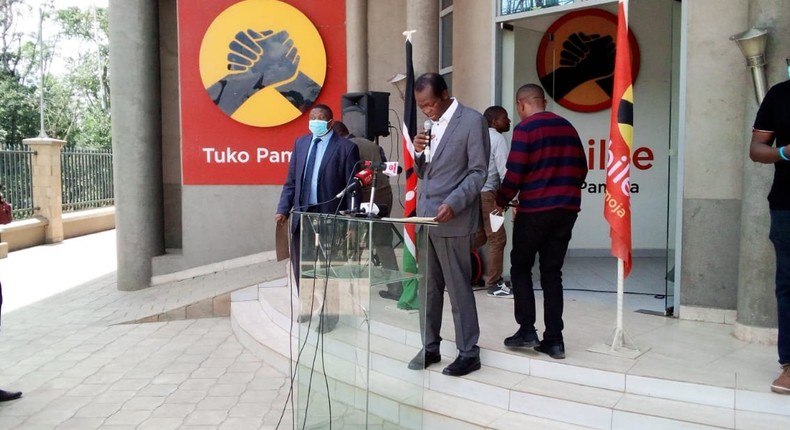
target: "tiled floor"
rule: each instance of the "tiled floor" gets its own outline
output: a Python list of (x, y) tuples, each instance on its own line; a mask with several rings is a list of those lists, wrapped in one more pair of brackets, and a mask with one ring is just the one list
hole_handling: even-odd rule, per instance
[[(30, 429), (50, 428), (201, 428), (273, 428), (279, 417), (287, 390), (287, 377), (247, 352), (238, 343), (226, 318), (141, 324), (119, 324), (187, 303), (203, 294), (245, 286), (249, 279), (276, 279), (279, 275), (270, 270), (222, 273), (195, 281), (176, 282), (132, 293), (118, 292), (115, 285), (114, 234), (109, 232), (13, 253), (0, 263), (0, 279), (4, 284), (5, 299), (0, 337), (0, 388), (24, 390), (24, 399), (0, 405), (0, 428)], [(630, 374), (636, 390), (652, 391), (665, 389), (654, 381), (656, 377), (751, 391), (758, 397), (738, 399), (771, 408), (786, 407), (785, 398), (768, 392), (768, 386), (777, 373), (775, 347), (740, 342), (731, 336), (732, 326), (686, 321), (635, 312), (644, 309), (661, 313), (665, 301), (652, 295), (664, 293), (664, 265), (661, 259), (638, 261), (625, 289), (649, 294), (625, 296), (625, 327), (638, 346), (651, 349), (636, 361), (587, 351), (590, 346), (603, 342), (615, 323), (615, 294), (580, 290), (614, 290), (614, 260), (576, 257), (570, 260), (565, 269), (566, 287), (565, 332), (568, 355), (565, 364)], [(512, 300), (491, 298), (479, 291), (477, 300), (481, 321), (481, 346), (492, 353), (505, 353), (501, 340), (515, 330), (512, 314)], [(546, 372), (552, 372), (552, 360), (528, 351), (522, 352)], [(396, 320), (402, 315), (385, 307), (384, 301), (375, 303), (371, 311)], [(447, 340), (453, 337), (449, 316), (444, 325)], [(716, 403), (716, 390), (707, 395)], [(47, 270), (42, 270), (41, 261), (47, 261)]]

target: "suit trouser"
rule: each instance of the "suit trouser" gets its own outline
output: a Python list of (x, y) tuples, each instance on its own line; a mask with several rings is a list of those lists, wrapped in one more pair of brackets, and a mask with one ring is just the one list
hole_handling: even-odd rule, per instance
[[(424, 274), (420, 283), (420, 318), (424, 347), (427, 352), (439, 352), (441, 339), (440, 335), (444, 300), (444, 292), (446, 287), (452, 309), (456, 345), (461, 357), (479, 357), (479, 348), (477, 344), (480, 332), (474, 292), (470, 285), (471, 272), (470, 248), (472, 243), (473, 235), (458, 237), (440, 237), (430, 234), (426, 234), (423, 228), (419, 236), (422, 245), (417, 248), (422, 251), (418, 257), (420, 270)], [(427, 268), (427, 275), (422, 268)]]
[[(316, 303), (314, 301), (317, 297), (321, 302), (321, 309), (323, 314), (334, 315), (339, 313), (339, 295), (337, 291), (327, 291), (328, 279), (325, 277), (312, 277), (301, 280), (303, 269), (307, 268), (314, 271), (320, 271), (336, 254), (337, 250), (330, 246), (328, 242), (346, 232), (333, 231), (326, 223), (324, 219), (315, 216), (313, 225), (308, 225), (303, 229), (300, 220), (293, 220), (298, 223), (292, 233), (291, 248), (291, 262), (297, 290), (300, 296), (310, 294), (309, 308), (303, 309), (300, 313), (312, 313)], [(315, 238), (317, 232), (319, 237)]]
[[(395, 271), (399, 271), (398, 261), (393, 248), (393, 225), (386, 222), (372, 222), (372, 241), (380, 263), (383, 268)], [(400, 296), (404, 290), (400, 281), (387, 284), (387, 290), (390, 294)], [(381, 217), (389, 217), (389, 207), (380, 213)]]
[(543, 336), (544, 341), (562, 341), (563, 319), (563, 302), (562, 267), (578, 213), (570, 210), (558, 209), (536, 213), (517, 213), (513, 234), (513, 247), (511, 253), (511, 278), (513, 289), (515, 318), (522, 331), (535, 331), (536, 312), (532, 276), (536, 253), (539, 257), (540, 282), (544, 299), (544, 318), (545, 330)]

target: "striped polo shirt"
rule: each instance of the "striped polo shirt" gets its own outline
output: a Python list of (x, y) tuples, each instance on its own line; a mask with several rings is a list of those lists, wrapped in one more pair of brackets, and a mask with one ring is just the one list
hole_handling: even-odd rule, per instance
[(517, 195), (519, 202), (517, 212), (522, 213), (541, 212), (556, 209), (566, 209), (580, 212), (581, 196), (581, 188), (588, 170), (583, 146), (576, 130), (567, 120), (551, 112), (544, 111), (531, 115), (520, 122), (513, 131), (511, 147), (507, 162), (507, 172), (497, 195), (497, 204), (503, 207)]

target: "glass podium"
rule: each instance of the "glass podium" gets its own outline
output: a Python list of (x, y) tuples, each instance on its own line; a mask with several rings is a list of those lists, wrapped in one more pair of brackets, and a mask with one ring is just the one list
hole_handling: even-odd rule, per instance
[[(293, 216), (300, 216), (299, 310), (299, 341), (294, 358), (295, 377), (294, 396), (298, 429), (354, 428), (381, 429), (422, 429), (422, 401), (426, 372), (407, 369), (407, 363), (422, 349), (416, 287), (425, 273), (417, 273), (415, 260), (418, 251), (404, 233), (405, 229), (425, 229), (431, 226), (396, 220), (296, 212)], [(399, 296), (386, 293), (400, 290), (404, 292)]]

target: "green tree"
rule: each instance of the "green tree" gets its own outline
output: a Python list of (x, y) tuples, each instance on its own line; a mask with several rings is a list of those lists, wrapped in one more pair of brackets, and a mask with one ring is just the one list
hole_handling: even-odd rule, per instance
[(22, 30), (20, 22), (21, 14), (29, 12), (30, 8), (21, 0), (0, 0), (0, 143), (20, 143), (23, 138), (37, 135), (37, 113), (35, 101), (35, 88), (25, 84), (35, 64), (31, 60), (31, 54), (35, 55), (35, 46), (31, 44)]
[(53, 130), (58, 130), (71, 145), (83, 147), (111, 148), (110, 116), (108, 18), (106, 8), (97, 8), (86, 10), (74, 7), (55, 11), (55, 19), (61, 30), (59, 34), (62, 41), (78, 41), (86, 49), (80, 49), (75, 56), (64, 58), (68, 72), (51, 84), (53, 106), (50, 113)]
[[(29, 24), (38, 21), (38, 11), (34, 11), (27, 0), (0, 0), (0, 143), (19, 143), (22, 139), (39, 135), (40, 128), (39, 109), (42, 66), (44, 77), (44, 92), (45, 132), (49, 136), (66, 140), (71, 146), (111, 148), (108, 61), (109, 46), (107, 11), (103, 8), (84, 10), (75, 7), (55, 10), (52, 0), (47, 1), (42, 10), (44, 31), (43, 41), (39, 43), (38, 25)], [(50, 70), (54, 60), (64, 64), (64, 72), (53, 74)], [(80, 49), (76, 52), (68, 52), (64, 47), (79, 43)]]

